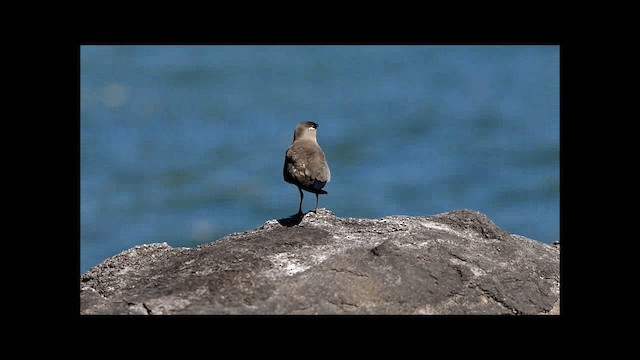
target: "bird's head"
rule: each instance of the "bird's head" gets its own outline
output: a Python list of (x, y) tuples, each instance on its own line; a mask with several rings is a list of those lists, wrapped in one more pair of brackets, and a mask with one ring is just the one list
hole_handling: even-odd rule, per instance
[(294, 141), (303, 138), (307, 137), (316, 140), (316, 129), (318, 128), (318, 124), (314, 122), (310, 121), (306, 121), (299, 123), (296, 127), (294, 131)]

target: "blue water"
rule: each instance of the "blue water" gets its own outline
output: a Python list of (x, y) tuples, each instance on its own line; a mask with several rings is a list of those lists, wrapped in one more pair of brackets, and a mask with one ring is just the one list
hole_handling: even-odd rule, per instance
[[(548, 243), (559, 239), (559, 46), (81, 46), (81, 203), (81, 272), (118, 253), (139, 244), (161, 242), (188, 248), (217, 239), (229, 233), (253, 229), (266, 221), (286, 217), (298, 211), (298, 188), (282, 181), (283, 154), (291, 142), (295, 125), (304, 119), (318, 122), (318, 140), (328, 159), (333, 179), (325, 188), (330, 194), (320, 197), (320, 205), (343, 217), (377, 218), (389, 215), (428, 215), (465, 208), (481, 211), (505, 230)], [(315, 207), (315, 196), (305, 193), (304, 212)]]

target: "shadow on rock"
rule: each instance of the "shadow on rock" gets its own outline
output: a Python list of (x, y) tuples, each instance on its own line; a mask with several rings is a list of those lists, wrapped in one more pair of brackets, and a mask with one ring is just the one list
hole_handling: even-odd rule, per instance
[(295, 226), (301, 223), (302, 220), (306, 214), (304, 213), (298, 213), (289, 217), (276, 220), (283, 226), (290, 227)]

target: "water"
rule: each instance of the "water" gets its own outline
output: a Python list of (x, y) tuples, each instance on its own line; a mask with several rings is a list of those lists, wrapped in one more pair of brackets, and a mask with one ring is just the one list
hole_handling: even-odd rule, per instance
[[(326, 153), (333, 179), (325, 188), (330, 194), (320, 197), (320, 204), (342, 217), (376, 218), (391, 215), (429, 215), (464, 208), (482, 211), (503, 229), (547, 243), (559, 240), (559, 46), (82, 46), (81, 51), (81, 204), (81, 273), (110, 256), (139, 244), (161, 242), (176, 246), (191, 247), (217, 239), (229, 233), (253, 229), (268, 220), (286, 217), (298, 211), (298, 189), (282, 180), (284, 153), (292, 139), (294, 126), (303, 119), (318, 122), (318, 141)], [(305, 193), (304, 212), (315, 207), (315, 196)]]

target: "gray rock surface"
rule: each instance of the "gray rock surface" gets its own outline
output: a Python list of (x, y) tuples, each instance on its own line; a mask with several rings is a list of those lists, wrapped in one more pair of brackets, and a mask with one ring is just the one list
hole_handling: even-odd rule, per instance
[(80, 314), (517, 314), (559, 314), (559, 247), (543, 244), (519, 235), (511, 235), (498, 227), (484, 215), (476, 211), (463, 210), (422, 217), (390, 216), (379, 219), (340, 218), (324, 208), (315, 213), (308, 213), (301, 219), (292, 218), (269, 221), (253, 231), (231, 234), (216, 241), (193, 248), (173, 248), (165, 243), (137, 246), (105, 260), (80, 277)]

